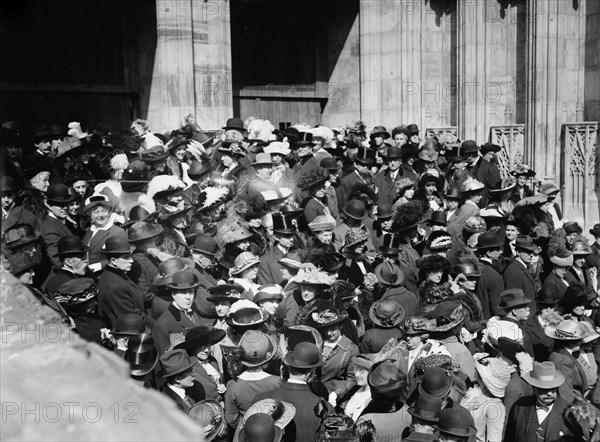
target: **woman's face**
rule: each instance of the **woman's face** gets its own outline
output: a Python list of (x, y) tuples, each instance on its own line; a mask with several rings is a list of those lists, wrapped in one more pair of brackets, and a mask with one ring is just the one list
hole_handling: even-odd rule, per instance
[(172, 227), (180, 229), (184, 229), (188, 226), (187, 219), (187, 212), (182, 212), (184, 213), (174, 216), (170, 219), (170, 223)]
[(110, 210), (105, 207), (101, 206), (97, 206), (90, 211), (90, 217), (93, 224), (97, 227), (103, 227), (107, 225), (109, 221), (110, 217)]
[(318, 188), (313, 190), (315, 197), (320, 198), (324, 197), (325, 195), (324, 191), (326, 187), (322, 186)]
[(359, 254), (364, 253), (366, 250), (366, 241), (364, 242), (362, 242), (354, 246), (354, 253)]
[(76, 181), (72, 186), (76, 193), (83, 197), (87, 191), (88, 185), (86, 181), (79, 180), (81, 181)]
[(572, 245), (577, 235), (577, 233), (568, 233), (565, 238), (567, 243), (568, 244)]
[(403, 133), (399, 133), (394, 136), (394, 141), (396, 144), (396, 146), (400, 147), (404, 145), (408, 142), (408, 137)]
[(79, 208), (79, 203), (78, 201), (74, 201), (70, 203), (68, 207), (68, 211), (69, 215), (74, 216), (76, 216)]
[(177, 159), (177, 160), (181, 162), (184, 159), (186, 151), (184, 148), (180, 148), (175, 152), (175, 156)]
[(327, 341), (331, 342), (335, 342), (340, 338), (341, 334), (341, 327), (336, 325), (336, 326), (329, 327), (325, 332)]
[(413, 198), (415, 193), (415, 188), (413, 187), (411, 187), (405, 191), (404, 194), (404, 198), (409, 200)]
[(221, 318), (225, 317), (229, 312), (231, 305), (231, 303), (227, 301), (219, 301), (215, 306), (215, 310), (218, 316)]
[(110, 176), (112, 180), (118, 181), (122, 180), (124, 172), (124, 170), (114, 170), (110, 172)]
[(255, 265), (250, 268), (245, 270), (242, 277), (247, 280), (254, 281), (258, 275), (258, 265)]
[(431, 182), (430, 182), (425, 185), (425, 194), (428, 196), (432, 196), (433, 194), (437, 189), (436, 184)]
[(333, 231), (328, 230), (326, 231), (317, 232), (315, 235), (323, 244), (331, 244), (332, 242), (333, 235)]
[(521, 187), (525, 186), (527, 180), (525, 176), (521, 175), (520, 174), (517, 178), (517, 185)]
[(367, 381), (368, 371), (361, 367), (355, 367), (355, 378), (358, 386), (362, 387), (367, 385)]
[(256, 218), (249, 220), (248, 223), (251, 227), (256, 228), (260, 227), (262, 223), (261, 218)]
[(506, 238), (510, 241), (516, 240), (517, 237), (519, 233), (518, 229), (515, 226), (511, 225), (507, 225), (505, 229)]
[(274, 166), (278, 166), (278, 165), (282, 164), (283, 160), (283, 156), (279, 154), (272, 154), (271, 158)]
[(261, 306), (268, 314), (272, 316), (275, 315), (276, 310), (279, 305), (279, 301), (277, 300), (267, 300), (262, 303)]
[(207, 361), (209, 358), (211, 354), (211, 350), (210, 346), (204, 346), (200, 347), (196, 349), (196, 354), (197, 358), (201, 361)]
[(442, 270), (432, 270), (434, 271), (430, 271), (427, 275), (427, 280), (436, 284), (440, 283), (442, 278), (443, 272)]
[(481, 193), (477, 193), (473, 195), (469, 198), (476, 204), (480, 204), (479, 203), (482, 199), (483, 198), (483, 194)]
[(280, 270), (281, 271), (282, 279), (285, 280), (289, 280), (292, 276), (288, 269), (287, 268), (282, 266)]
[(575, 258), (573, 265), (574, 263), (574, 267), (581, 269), (585, 264), (586, 258), (584, 257), (580, 257), (576, 259)]
[(317, 290), (315, 286), (310, 284), (301, 284), (301, 295), (304, 302), (309, 302), (316, 298), (317, 292)]
[(585, 306), (575, 306), (572, 310), (573, 314), (577, 316), (579, 316), (583, 315), (585, 310)]
[(470, 279), (463, 280), (462, 284), (461, 284), (464, 289), (471, 291), (475, 291), (477, 280), (473, 278), (468, 278)]
[(448, 199), (447, 202), (448, 206), (450, 211), (456, 210), (458, 207), (459, 202), (456, 200), (452, 199)]

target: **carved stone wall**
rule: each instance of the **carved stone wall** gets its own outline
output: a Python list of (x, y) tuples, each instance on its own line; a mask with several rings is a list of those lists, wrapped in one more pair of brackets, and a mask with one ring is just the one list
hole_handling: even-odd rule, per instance
[[(510, 176), (510, 172), (515, 166), (524, 162), (524, 145), (525, 125), (516, 125), (496, 126), (490, 127), (489, 142), (501, 146), (501, 150), (496, 155), (498, 165), (502, 178), (506, 178)], [(528, 164), (533, 170), (537, 170), (536, 163)]]

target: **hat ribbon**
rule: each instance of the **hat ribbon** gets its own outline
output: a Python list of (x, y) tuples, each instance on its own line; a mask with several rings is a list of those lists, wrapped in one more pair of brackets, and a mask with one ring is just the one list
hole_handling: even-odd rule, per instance
[(185, 203), (183, 200), (176, 205), (171, 204), (167, 204), (163, 205), (164, 210), (170, 213), (174, 213), (184, 209), (185, 207)]
[(379, 309), (379, 305), (376, 305), (374, 309), (374, 313), (377, 317), (379, 320), (381, 324), (386, 325), (395, 325), (394, 324), (398, 317), (402, 314), (400, 310), (395, 311), (390, 317), (382, 317)]

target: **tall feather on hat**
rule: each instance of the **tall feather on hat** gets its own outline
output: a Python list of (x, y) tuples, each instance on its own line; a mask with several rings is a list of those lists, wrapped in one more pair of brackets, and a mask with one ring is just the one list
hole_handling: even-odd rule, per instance
[(278, 137), (273, 133), (275, 128), (272, 123), (268, 120), (263, 120), (258, 118), (254, 118), (247, 124), (248, 130), (248, 140), (259, 140), (266, 143), (270, 141), (274, 141)]
[(186, 187), (185, 183), (175, 176), (171, 175), (158, 175), (151, 179), (148, 185), (147, 195), (152, 198), (158, 193), (164, 191), (171, 189), (177, 189), (175, 188), (183, 189)]
[(416, 225), (423, 216), (425, 212), (423, 205), (420, 201), (410, 201), (400, 206), (398, 206), (393, 216), (393, 221), (391, 230), (392, 232), (397, 231), (404, 230), (407, 226)]
[(331, 142), (333, 140), (334, 136), (333, 130), (328, 127), (324, 126), (318, 126), (314, 128), (313, 128), (308, 131), (312, 133), (313, 137), (321, 137), (323, 140), (323, 144), (324, 146)]

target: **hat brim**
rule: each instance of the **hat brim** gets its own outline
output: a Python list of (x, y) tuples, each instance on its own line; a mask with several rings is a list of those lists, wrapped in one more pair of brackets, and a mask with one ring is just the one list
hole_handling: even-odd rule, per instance
[(187, 340), (175, 346), (173, 350), (181, 349), (186, 350), (192, 350), (199, 347), (204, 346), (210, 346), (216, 344), (225, 338), (226, 334), (225, 330), (214, 329), (209, 332), (199, 335), (190, 340)]
[(329, 177), (327, 176), (302, 187), (301, 190), (306, 191), (319, 186), (324, 185), (327, 180), (329, 180)]
[(192, 368), (196, 363), (195, 361), (192, 361), (188, 364), (183, 365), (185, 366), (177, 367), (173, 372), (167, 373), (163, 371), (161, 371), (160, 376), (162, 378), (168, 378), (174, 376), (178, 374), (183, 373)]
[(441, 325), (436, 325), (433, 327), (427, 328), (426, 331), (433, 332), (445, 332), (450, 330), (457, 326), (465, 321), (467, 314), (466, 310), (464, 308), (460, 310), (459, 317), (453, 321), (449, 323)]
[(272, 161), (266, 162), (268, 161), (265, 161), (261, 162), (255, 162), (251, 163), (251, 166), (256, 166), (267, 165), (272, 166), (273, 164), (273, 162)]
[(555, 334), (556, 330), (557, 329), (548, 327), (544, 330), (545, 335), (549, 337), (556, 340), (565, 341), (578, 341), (583, 340), (584, 336), (574, 337), (576, 336), (570, 337), (563, 336), (559, 337), (558, 338)]
[(226, 323), (231, 326), (238, 327), (249, 327), (262, 324), (267, 321), (269, 317), (267, 313), (263, 310), (261, 308), (257, 307), (258, 311), (260, 312), (261, 318), (261, 319), (247, 324), (237, 323), (232, 316), (227, 316), (226, 319)]
[(396, 281), (392, 282), (389, 282), (383, 278), (381, 272), (381, 268), (376, 268), (375, 271), (375, 275), (376, 275), (379, 282), (386, 285), (391, 286), (397, 286), (401, 284), (404, 280), (404, 275), (402, 271), (398, 273)]
[(229, 270), (230, 275), (237, 275), (239, 274), (245, 270), (249, 269), (249, 268), (260, 264), (260, 259), (256, 260), (254, 260), (240, 267), (235, 267)]
[(159, 356), (155, 347), (152, 351), (154, 355), (153, 361), (146, 364), (140, 365), (130, 366), (130, 375), (138, 377), (144, 376), (151, 372), (156, 366), (158, 362)]
[(366, 208), (364, 211), (362, 216), (358, 217), (355, 216), (350, 214), (346, 209), (343, 209), (343, 213), (351, 218), (358, 220), (362, 220), (363, 219), (367, 216), (367, 213)]
[(532, 301), (531, 299), (525, 298), (512, 303), (506, 304), (501, 304), (503, 303), (498, 304), (498, 307), (502, 309), (511, 309), (522, 306), (529, 305)]
[(113, 208), (113, 204), (110, 201), (106, 200), (102, 201), (96, 201), (92, 202), (84, 207), (83, 209), (83, 213), (86, 213), (90, 211), (99, 206), (104, 207), (110, 210), (114, 209)]
[[(161, 278), (159, 275), (155, 277), (152, 283), (154, 286), (161, 287), (166, 286), (171, 283), (171, 280), (173, 275), (169, 275), (169, 276)], [(184, 264), (184, 267), (177, 271), (190, 271), (194, 270), (195, 266), (194, 261), (188, 258), (181, 258)]]
[(346, 320), (347, 316), (340, 316), (342, 317), (338, 317), (338, 319), (332, 321), (324, 324), (314, 323), (313, 322), (312, 326), (317, 329), (322, 330), (335, 326), (339, 325)]
[(132, 245), (131, 244), (127, 250), (124, 249), (112, 251), (104, 250), (100, 253), (107, 256), (120, 255), (129, 254), (136, 250), (136, 247)]
[(489, 189), (490, 193), (498, 194), (500, 193), (507, 192), (514, 189), (516, 187), (516, 183), (513, 183), (507, 187), (496, 189)]
[[(66, 199), (55, 199), (47, 198), (46, 200), (49, 205), (52, 205), (52, 203), (65, 204), (67, 204), (75, 200), (76, 196), (75, 195), (71, 195)], [(84, 211), (85, 212), (86, 212), (85, 208)]]
[(303, 264), (299, 261), (291, 260), (292, 259), (286, 258), (282, 258), (277, 262), (281, 265), (287, 268), (295, 270), (299, 270)]
[(182, 209), (172, 213), (164, 214), (160, 214), (158, 218), (158, 221), (164, 221), (173, 217), (179, 215), (192, 209), (194, 207), (190, 205), (188, 206), (187, 206)]
[(229, 302), (232, 304), (235, 302), (240, 300), (242, 298), (227, 296), (222, 296), (217, 295), (213, 296), (209, 296), (205, 299), (210, 302), (215, 303), (215, 304), (221, 302)]
[(543, 389), (548, 389), (557, 388), (564, 384), (565, 380), (564, 375), (558, 371), (554, 372), (556, 373), (555, 379), (545, 381), (533, 378), (531, 375), (531, 372), (523, 374), (522, 377), (527, 383), (535, 387)]
[(151, 157), (144, 157), (142, 153), (142, 155), (140, 159), (144, 162), (150, 164), (157, 163), (163, 161), (165, 161), (169, 156), (169, 152), (164, 152), (166, 153), (157, 156)]
[(301, 368), (312, 368), (321, 367), (325, 364), (324, 363), (320, 358), (316, 363), (312, 364), (308, 364), (297, 362), (293, 357), (293, 353), (289, 352), (283, 359), (286, 365), (290, 367), (303, 369)]
[[(5, 243), (5, 247), (11, 250), (14, 249), (20, 248), (33, 243), (41, 240), (43, 236), (39, 235), (37, 236), (20, 238), (19, 240), (9, 242)], [(54, 256), (58, 256), (58, 253), (57, 255)]]
[(393, 328), (399, 325), (405, 318), (405, 314), (403, 314), (399, 315), (397, 319), (393, 323), (389, 324), (383, 324), (380, 319), (376, 316), (374, 311), (376, 303), (374, 303), (370, 306), (369, 311), (369, 317), (373, 322), (373, 323), (382, 328)]

